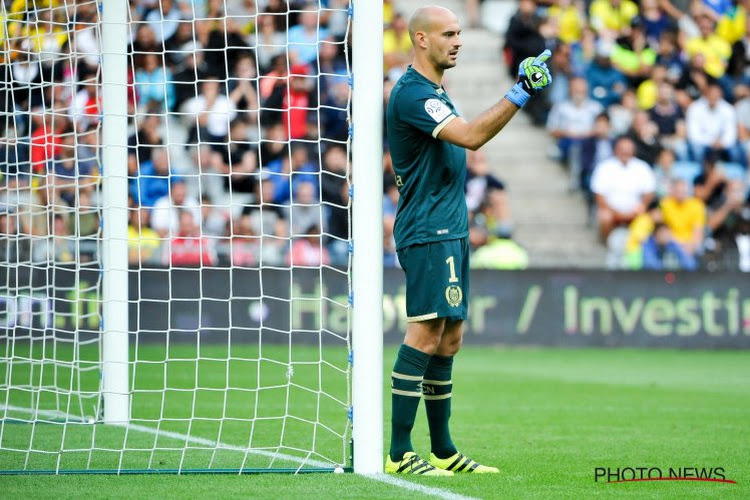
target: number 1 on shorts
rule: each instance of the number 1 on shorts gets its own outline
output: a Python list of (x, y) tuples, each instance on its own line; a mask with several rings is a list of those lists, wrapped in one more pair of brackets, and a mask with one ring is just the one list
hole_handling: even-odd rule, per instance
[(452, 256), (451, 256), (446, 259), (446, 262), (449, 266), (450, 271), (450, 275), (449, 282), (452, 283), (458, 282), (459, 280), (455, 273), (454, 257)]

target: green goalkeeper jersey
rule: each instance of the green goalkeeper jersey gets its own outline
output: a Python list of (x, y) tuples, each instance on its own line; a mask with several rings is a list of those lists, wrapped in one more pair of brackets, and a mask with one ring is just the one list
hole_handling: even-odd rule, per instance
[(468, 214), (464, 192), (466, 173), (466, 153), (464, 148), (439, 140), (436, 136), (449, 122), (457, 117), (457, 111), (442, 87), (427, 79), (410, 66), (394, 87), (391, 93), (386, 114), (388, 138), (393, 166), (400, 195), (394, 229), (397, 250), (413, 245), (468, 237)]

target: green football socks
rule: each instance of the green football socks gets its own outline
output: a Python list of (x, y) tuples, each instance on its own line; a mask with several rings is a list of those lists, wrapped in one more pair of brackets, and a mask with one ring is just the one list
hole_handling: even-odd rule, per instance
[(392, 414), (391, 421), (392, 427), (390, 455), (391, 460), (398, 462), (403, 458), (404, 453), (413, 451), (411, 440), (411, 432), (414, 425), (417, 410), (422, 393), (422, 379), (432, 356), (408, 346), (402, 343), (393, 369), (391, 389), (392, 395)]
[(452, 384), (451, 377), (453, 361), (453, 357), (433, 355), (430, 360), (424, 375), (423, 386), (423, 391), (428, 422), (430, 432), (432, 453), (439, 458), (447, 458), (456, 454), (457, 450), (451, 438), (449, 428), (449, 420), (451, 412), (451, 400)]

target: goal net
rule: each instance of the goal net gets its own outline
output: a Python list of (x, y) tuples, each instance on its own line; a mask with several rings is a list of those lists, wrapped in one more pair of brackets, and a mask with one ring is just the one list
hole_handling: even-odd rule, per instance
[(0, 2), (1, 81), (0, 90), (0, 472), (174, 472), (332, 469), (351, 465), (351, 327), (350, 10), (349, 0), (205, 0), (4, 0)]

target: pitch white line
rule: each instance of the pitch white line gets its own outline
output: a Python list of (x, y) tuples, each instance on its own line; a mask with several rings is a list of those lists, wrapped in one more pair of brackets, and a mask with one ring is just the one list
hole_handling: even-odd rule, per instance
[[(291, 455), (263, 450), (251, 450), (238, 446), (180, 433), (158, 429), (138, 424), (114, 424), (131, 430), (188, 442), (214, 448), (245, 452), (252, 454), (286, 460), (302, 465), (310, 465), (318, 467), (330, 467), (336, 464), (312, 459), (304, 459)], [(474, 498), (465, 496), (440, 488), (427, 486), (384, 474), (376, 475), (362, 475), (361, 477), (391, 485), (403, 489), (447, 500), (475, 500)], [(29, 408), (0, 404), (0, 411), (14, 411), (55, 418), (77, 423), (95, 423), (92, 419), (83, 418), (57, 410), (46, 410)]]
[(382, 474), (376, 475), (364, 475), (363, 477), (388, 484), (411, 491), (420, 493), (448, 500), (478, 500), (473, 497), (464, 496), (441, 488), (428, 486), (408, 481), (391, 475)]

